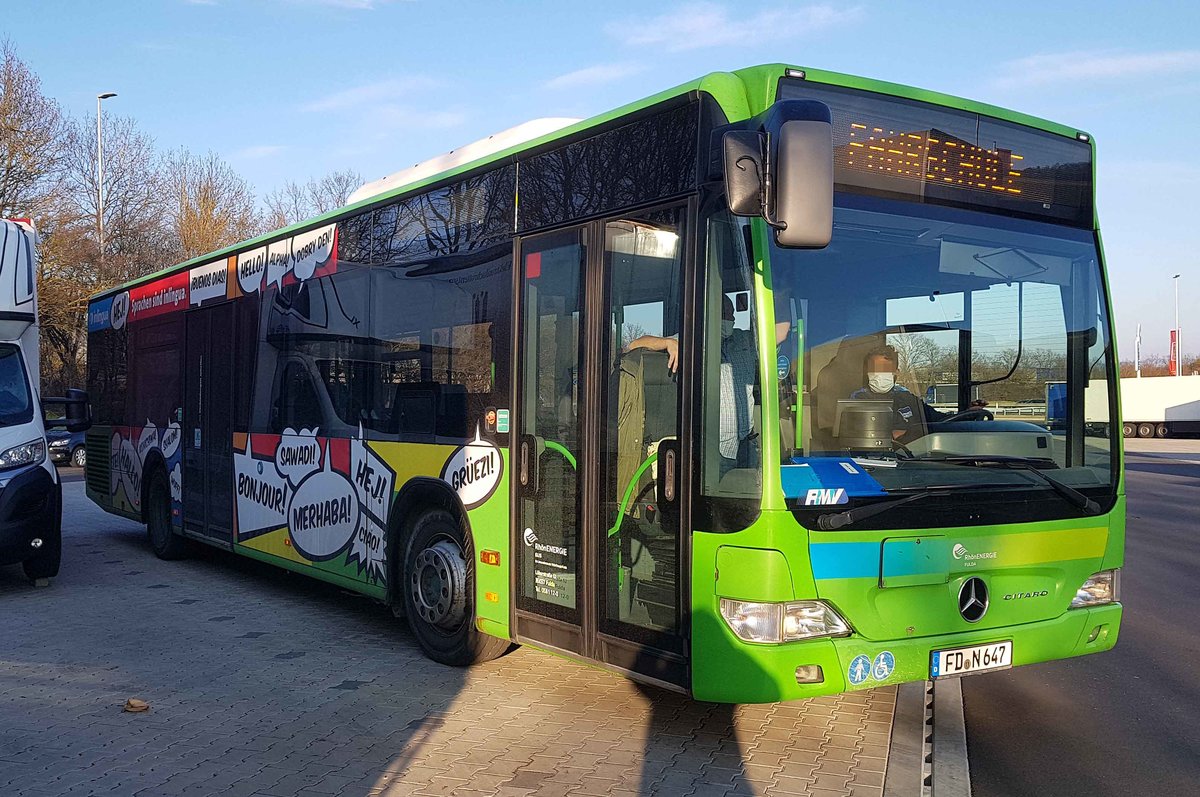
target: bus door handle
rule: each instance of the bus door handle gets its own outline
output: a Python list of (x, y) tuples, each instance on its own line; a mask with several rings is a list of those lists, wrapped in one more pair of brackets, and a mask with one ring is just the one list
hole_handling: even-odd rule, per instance
[(657, 485), (658, 501), (660, 505), (674, 505), (678, 497), (679, 444), (677, 440), (663, 440), (658, 446), (659, 469)]
[(542, 448), (536, 436), (527, 434), (520, 437), (519, 446), (519, 480), (527, 495), (537, 494), (538, 489), (538, 461), (540, 452)]

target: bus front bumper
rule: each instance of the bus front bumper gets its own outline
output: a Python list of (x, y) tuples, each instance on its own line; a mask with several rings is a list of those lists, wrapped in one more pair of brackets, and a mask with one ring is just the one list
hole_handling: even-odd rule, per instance
[[(748, 644), (737, 639), (719, 619), (724, 632), (718, 637), (710, 623), (702, 646), (693, 646), (692, 691), (696, 699), (715, 702), (778, 702), (930, 679), (932, 652), (1005, 641), (1012, 641), (1012, 665), (1017, 666), (1110, 650), (1116, 644), (1122, 613), (1120, 602), (1091, 608), (1069, 610), (1056, 619), (1007, 627), (911, 639), (872, 641), (857, 636), (773, 645)], [(886, 652), (889, 674), (878, 680), (872, 672), (858, 683), (852, 683), (849, 670), (859, 655), (873, 663)], [(823, 679), (820, 683), (797, 683), (797, 668), (819, 666)]]
[(38, 551), (33, 546), (34, 539), (48, 539), (49, 535), (59, 533), (57, 512), (59, 504), (57, 492), (61, 488), (41, 465), (33, 465), (14, 473), (3, 474), (0, 478), (0, 565), (13, 564), (27, 560)]

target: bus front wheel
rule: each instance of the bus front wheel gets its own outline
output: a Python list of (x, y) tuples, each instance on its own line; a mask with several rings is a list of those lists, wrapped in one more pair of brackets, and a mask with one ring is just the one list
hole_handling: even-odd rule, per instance
[(183, 558), (187, 553), (187, 540), (174, 531), (171, 520), (172, 504), (168, 479), (165, 469), (157, 467), (152, 471), (146, 493), (147, 525), (147, 533), (152, 549), (157, 557), (164, 560), (175, 560)]
[(438, 509), (425, 512), (413, 525), (405, 544), (400, 589), (408, 622), (423, 652), (432, 659), (446, 665), (463, 666), (483, 662), (501, 656), (510, 647), (507, 641), (481, 633), (475, 626), (473, 547), (469, 534), (448, 511)]

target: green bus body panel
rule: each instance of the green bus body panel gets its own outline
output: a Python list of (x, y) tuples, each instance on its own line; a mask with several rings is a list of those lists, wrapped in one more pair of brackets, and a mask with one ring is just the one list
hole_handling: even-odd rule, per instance
[[(692, 601), (693, 607), (692, 692), (697, 699), (723, 702), (766, 702), (796, 699), (929, 678), (931, 651), (1011, 640), (1015, 666), (1108, 650), (1116, 643), (1122, 611), (1120, 604), (1071, 611), (1067, 608), (1077, 589), (1092, 572), (1123, 566), (1125, 501), (1120, 498), (1110, 515), (1032, 524), (970, 527), (940, 530), (935, 536), (907, 532), (810, 532), (797, 524), (789, 512), (764, 512), (753, 526), (741, 532), (720, 534), (698, 532), (693, 535)], [(775, 644), (746, 643), (736, 638), (718, 612), (722, 589), (711, 578), (721, 554), (732, 546), (782, 551), (791, 567), (759, 572), (761, 594), (827, 599), (855, 628), (851, 637)], [(980, 624), (968, 624), (957, 612), (957, 591), (966, 577), (983, 573), (991, 589), (991, 607)], [(903, 552), (888, 562), (897, 574), (909, 568), (914, 583), (902, 586), (880, 586), (886, 542), (908, 540), (914, 550), (916, 538), (935, 552), (926, 556)], [(872, 659), (887, 650), (895, 659), (895, 670), (883, 681), (871, 679), (854, 686), (846, 673), (856, 655)], [(979, 545), (996, 544), (996, 559), (954, 559), (953, 544), (990, 554)], [(793, 674), (798, 666), (821, 665), (824, 683), (798, 685)], [(948, 579), (936, 569), (945, 564)], [(1087, 639), (1099, 627), (1095, 640)]]
[(793, 592), (790, 570), (786, 556), (781, 551), (723, 545), (718, 548), (716, 563), (716, 594), (725, 598), (748, 601), (765, 601), (776, 602), (792, 600), (795, 596)]

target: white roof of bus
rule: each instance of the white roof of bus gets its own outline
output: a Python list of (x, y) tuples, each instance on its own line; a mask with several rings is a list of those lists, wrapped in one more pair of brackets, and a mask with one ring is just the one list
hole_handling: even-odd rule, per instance
[(460, 166), (532, 140), (577, 123), (581, 119), (560, 117), (535, 119), (489, 136), (385, 177), (362, 185), (351, 194), (346, 201), (347, 205), (366, 199)]

